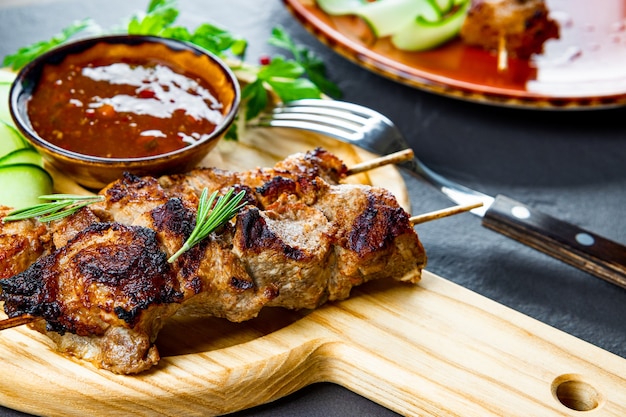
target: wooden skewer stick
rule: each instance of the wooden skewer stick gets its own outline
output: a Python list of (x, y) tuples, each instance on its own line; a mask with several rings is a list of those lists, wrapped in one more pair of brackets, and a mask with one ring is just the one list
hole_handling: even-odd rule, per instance
[(411, 223), (415, 226), (415, 225), (442, 218), (461, 213), (466, 212), (471, 210), (482, 206), (484, 204), (481, 202), (467, 205), (459, 205), (419, 215), (414, 216), (409, 219)]
[(38, 318), (27, 314), (26, 315), (16, 316), (18, 317), (8, 318), (0, 321), (0, 331), (11, 328), (30, 323), (37, 320)]
[(386, 165), (391, 164), (408, 161), (414, 157), (414, 153), (412, 149), (407, 149), (402, 151), (397, 152), (357, 164), (348, 169), (347, 174), (348, 176), (353, 175)]
[(506, 71), (508, 68), (508, 52), (506, 46), (506, 38), (504, 34), (501, 34), (499, 38), (497, 56), (497, 68), (499, 72)]

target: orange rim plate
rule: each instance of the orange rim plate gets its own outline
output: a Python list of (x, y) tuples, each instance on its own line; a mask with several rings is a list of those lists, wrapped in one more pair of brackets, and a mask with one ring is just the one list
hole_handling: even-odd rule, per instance
[(388, 39), (372, 40), (364, 23), (356, 18), (348, 16), (330, 16), (319, 9), (313, 0), (283, 0), (287, 8), (315, 37), (342, 56), (375, 73), (419, 89), (451, 97), (492, 105), (553, 110), (582, 110), (618, 107), (626, 104), (626, 0), (604, 0), (601, 7), (594, 7), (586, 0), (546, 0), (552, 16), (560, 25), (560, 39), (546, 41), (543, 54), (534, 56), (529, 60), (509, 59), (507, 71), (498, 71), (496, 54), (466, 45), (456, 39), (438, 48), (423, 52), (404, 52), (393, 47)]

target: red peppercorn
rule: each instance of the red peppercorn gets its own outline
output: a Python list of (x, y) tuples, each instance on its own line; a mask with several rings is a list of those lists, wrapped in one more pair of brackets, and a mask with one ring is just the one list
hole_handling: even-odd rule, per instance
[(145, 89), (140, 91), (139, 90), (138, 96), (141, 98), (148, 99), (153, 98), (156, 96), (155, 92), (149, 89)]

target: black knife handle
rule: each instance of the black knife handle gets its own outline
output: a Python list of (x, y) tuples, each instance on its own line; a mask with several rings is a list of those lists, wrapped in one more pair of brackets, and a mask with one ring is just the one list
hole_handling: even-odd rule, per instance
[(626, 246), (610, 240), (571, 224), (557, 219), (505, 196), (498, 195), (492, 205), (486, 212), (483, 219), (483, 225), (585, 271), (614, 284), (626, 288)]

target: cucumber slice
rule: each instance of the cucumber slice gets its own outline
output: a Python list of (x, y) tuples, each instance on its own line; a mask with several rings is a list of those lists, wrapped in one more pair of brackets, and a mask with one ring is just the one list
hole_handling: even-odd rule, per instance
[(4, 70), (0, 70), (0, 119), (12, 125), (13, 123), (9, 110), (9, 94), (12, 83), (15, 78), (15, 74)]
[(364, 2), (360, 0), (317, 0), (318, 4), (326, 13), (334, 15), (344, 15), (349, 14), (358, 16), (364, 20), (369, 26), (376, 37), (383, 37), (392, 35), (400, 28), (409, 24), (415, 19), (420, 16), (429, 21), (436, 21), (441, 19), (442, 15), (437, 4), (432, 0), (380, 0), (373, 2)]
[(430, 22), (420, 17), (394, 34), (391, 40), (393, 45), (399, 49), (409, 51), (421, 51), (431, 49), (457, 36), (465, 19), (466, 14), (471, 2), (468, 0), (451, 14), (437, 22)]
[(17, 129), (8, 123), (0, 119), (0, 157), (5, 155), (15, 150), (23, 148), (29, 148), (31, 147), (17, 130)]
[(454, 0), (435, 0), (435, 2), (442, 15), (442, 16), (449, 12), (452, 8), (454, 5)]
[(367, 2), (363, 0), (317, 0), (317, 5), (326, 13), (332, 15), (337, 15), (354, 14), (354, 11), (363, 6)]
[(0, 166), (0, 204), (11, 207), (16, 209), (31, 206), (40, 203), (39, 196), (52, 193), (53, 185), (53, 180), (49, 173), (39, 166), (31, 164), (15, 164), (11, 165)]
[(2, 83), (0, 80), (0, 120), (1, 120), (13, 125), (13, 122), (10, 114), (9, 107), (9, 92), (12, 84), (6, 83)]
[(7, 83), (11, 84), (15, 78), (17, 74), (13, 72), (5, 69), (0, 69), (0, 83)]
[(13, 151), (1, 157), (0, 158), (0, 166), (26, 163), (41, 166), (43, 167), (43, 158), (38, 152), (31, 148), (22, 148)]
[(376, 2), (367, 3), (360, 8), (355, 10), (355, 14), (365, 20), (372, 29), (372, 30), (378, 38), (393, 35), (400, 28), (405, 26), (410, 23), (419, 16), (429, 21), (436, 21), (441, 18), (441, 14), (435, 4), (430, 0), (380, 0)]

